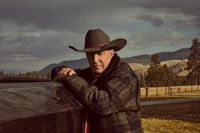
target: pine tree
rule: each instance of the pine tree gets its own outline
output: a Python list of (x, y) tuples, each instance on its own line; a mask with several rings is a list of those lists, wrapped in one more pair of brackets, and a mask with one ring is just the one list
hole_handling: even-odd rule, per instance
[(190, 70), (190, 74), (193, 76), (194, 80), (194, 84), (198, 85), (196, 84), (198, 84), (198, 80), (200, 73), (200, 43), (198, 38), (194, 38), (192, 42), (193, 44), (190, 49), (191, 52), (188, 58), (187, 66), (186, 70)]
[(163, 69), (160, 63), (160, 58), (158, 54), (153, 54), (151, 58), (151, 63), (149, 69), (147, 70), (147, 74), (145, 78), (147, 86), (156, 87), (157, 95), (158, 95), (158, 89), (157, 87), (162, 86), (164, 84), (163, 81), (163, 76), (162, 78), (163, 73)]
[(1, 70), (0, 73), (0, 77), (1, 77), (5, 76), (4, 72)]

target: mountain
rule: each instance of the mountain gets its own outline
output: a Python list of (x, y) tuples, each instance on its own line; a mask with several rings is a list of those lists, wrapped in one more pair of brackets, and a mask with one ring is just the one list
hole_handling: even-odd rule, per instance
[[(162, 65), (166, 64), (167, 65), (169, 70), (175, 72), (173, 73), (177, 73), (180, 76), (184, 76), (188, 74), (188, 71), (184, 69), (188, 66), (186, 64), (188, 60), (186, 59), (183, 60), (170, 60), (161, 62), (161, 66)], [(135, 73), (139, 73), (143, 74), (147, 72), (147, 71), (150, 66), (148, 63), (148, 65), (144, 65), (136, 63), (129, 63), (130, 67), (135, 71), (137, 72)]]
[(80, 68), (80, 69), (88, 67), (88, 63), (86, 58), (82, 58), (82, 59), (75, 60), (63, 61), (57, 64), (53, 63), (55, 64), (51, 64), (47, 66), (38, 72), (44, 73), (51, 72), (52, 69), (57, 66), (62, 66), (62, 65), (70, 67), (75, 69)]
[[(190, 52), (190, 48), (183, 48), (176, 51), (172, 52), (162, 52), (158, 53), (160, 57), (161, 62), (162, 61), (175, 60), (182, 60), (187, 59), (188, 55), (189, 57)], [(151, 60), (151, 56), (153, 55), (149, 55), (145, 54), (147, 55), (142, 55), (130, 57), (124, 58), (125, 61), (129, 63), (137, 63), (145, 65), (150, 64)]]
[[(41, 70), (39, 71), (42, 73), (46, 73), (51, 71), (54, 67), (62, 65), (66, 65), (67, 66), (75, 69), (80, 68), (84, 68), (89, 66), (86, 58), (82, 58), (82, 59), (75, 60), (63, 61), (57, 64), (51, 64), (47, 66)], [(190, 52), (190, 48), (182, 48), (182, 49), (172, 52), (162, 52), (158, 53), (160, 57), (161, 62), (172, 60), (178, 60), (178, 62), (185, 59), (189, 56)], [(143, 54), (145, 55), (140, 55), (136, 56), (123, 58), (128, 63), (133, 65), (134, 63), (134, 67), (138, 67), (146, 66), (147, 68), (145, 69), (148, 69), (148, 64), (150, 64), (152, 55)], [(176, 63), (173, 65), (177, 65)], [(145, 71), (144, 69), (143, 71)]]

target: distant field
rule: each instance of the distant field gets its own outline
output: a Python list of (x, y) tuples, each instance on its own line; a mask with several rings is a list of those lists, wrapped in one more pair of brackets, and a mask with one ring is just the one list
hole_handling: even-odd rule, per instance
[[(200, 85), (198, 85), (198, 87), (194, 85), (192, 86), (173, 86), (169, 87), (172, 88), (172, 95), (170, 95), (170, 90), (168, 88), (162, 87), (158, 87), (158, 94), (157, 96), (157, 92), (155, 87), (149, 87), (148, 92), (148, 96), (150, 97), (154, 97), (156, 96), (161, 97), (165, 96), (164, 97), (170, 96), (171, 97), (176, 96), (174, 97), (179, 96), (184, 96), (182, 97), (189, 96), (200, 96)], [(146, 91), (146, 89), (145, 88), (141, 88), (141, 97), (145, 97)], [(180, 87), (180, 91), (179, 89)]]

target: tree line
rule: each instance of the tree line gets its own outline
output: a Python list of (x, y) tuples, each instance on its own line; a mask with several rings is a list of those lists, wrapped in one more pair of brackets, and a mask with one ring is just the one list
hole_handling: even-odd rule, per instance
[(13, 73), (4, 73), (1, 69), (0, 73), (0, 77), (14, 77), (25, 78), (29, 78), (44, 79), (51, 79), (51, 74), (52, 73), (48, 72), (44, 74), (34, 71), (32, 72), (21, 73), (17, 74)]

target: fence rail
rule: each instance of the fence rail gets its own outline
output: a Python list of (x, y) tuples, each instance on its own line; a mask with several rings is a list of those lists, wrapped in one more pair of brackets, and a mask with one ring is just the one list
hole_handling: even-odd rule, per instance
[(200, 95), (200, 85), (194, 85), (190, 86), (177, 86), (161, 87), (157, 87), (157, 88), (155, 87), (141, 88), (141, 95), (142, 97), (146, 97), (146, 95), (149, 96), (179, 96), (184, 95), (182, 96), (187, 95)]

